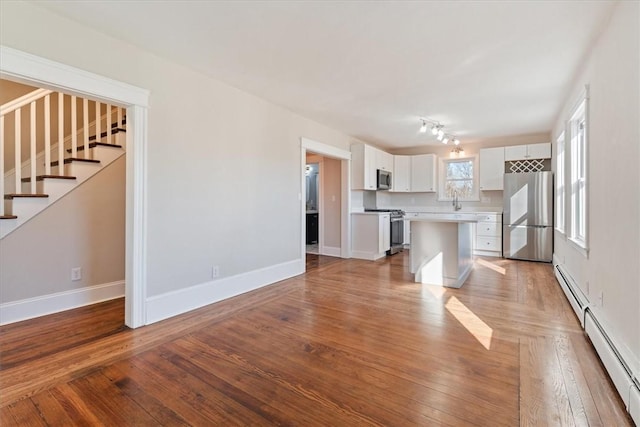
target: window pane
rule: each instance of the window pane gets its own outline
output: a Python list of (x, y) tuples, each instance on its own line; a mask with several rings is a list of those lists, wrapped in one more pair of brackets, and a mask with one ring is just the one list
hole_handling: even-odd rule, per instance
[(445, 191), (448, 197), (453, 197), (455, 191), (460, 198), (468, 197), (472, 195), (473, 184), (473, 180), (457, 180), (453, 181), (451, 180), (447, 180), (445, 186)]
[(449, 162), (447, 165), (447, 172), (446, 179), (473, 179), (473, 161), (462, 161), (460, 162)]

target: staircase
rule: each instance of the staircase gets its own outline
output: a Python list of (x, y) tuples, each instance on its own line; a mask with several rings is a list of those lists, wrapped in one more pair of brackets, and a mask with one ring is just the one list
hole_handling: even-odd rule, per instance
[[(126, 116), (123, 108), (44, 89), (39, 89), (0, 106), (0, 188), (5, 203), (0, 204), (0, 240), (11, 233), (125, 153), (126, 137)], [(57, 135), (57, 141), (52, 143), (52, 135)]]

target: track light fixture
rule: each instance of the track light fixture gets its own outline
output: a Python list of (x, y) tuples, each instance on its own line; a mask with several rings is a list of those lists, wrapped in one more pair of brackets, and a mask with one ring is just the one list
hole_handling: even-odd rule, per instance
[(426, 118), (421, 118), (421, 126), (419, 130), (420, 133), (426, 133), (428, 125), (430, 125), (432, 135), (436, 136), (437, 140), (442, 142), (444, 144), (448, 144), (449, 141), (452, 141), (456, 146), (460, 144), (460, 142), (456, 136), (445, 132), (444, 127), (440, 122)]

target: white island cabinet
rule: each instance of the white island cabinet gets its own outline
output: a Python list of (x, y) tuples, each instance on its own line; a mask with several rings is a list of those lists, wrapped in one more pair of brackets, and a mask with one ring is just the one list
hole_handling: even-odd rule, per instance
[(462, 286), (472, 270), (473, 266), (473, 224), (477, 222), (479, 215), (472, 213), (419, 213), (410, 217), (411, 225), (410, 258), (410, 272), (414, 274), (415, 281), (419, 283), (458, 288)]
[(390, 248), (390, 214), (387, 212), (362, 212), (360, 213), (352, 213), (352, 257), (360, 259), (375, 260), (384, 257)]

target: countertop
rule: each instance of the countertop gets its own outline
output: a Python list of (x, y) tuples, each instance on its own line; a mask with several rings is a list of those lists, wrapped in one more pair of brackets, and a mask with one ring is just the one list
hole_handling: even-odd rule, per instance
[[(463, 207), (460, 211), (455, 211), (452, 206), (440, 207), (441, 206), (431, 207), (421, 207), (414, 206), (410, 207), (398, 207), (388, 208), (391, 210), (395, 210), (399, 209), (408, 214), (411, 213), (426, 213), (441, 214), (445, 213), (456, 214), (463, 214), (467, 213), (478, 214), (502, 214), (504, 208), (500, 207), (469, 207), (467, 208)], [(380, 212), (366, 212), (354, 209), (351, 213), (354, 214), (380, 214)], [(379, 209), (387, 209), (385, 206)]]

